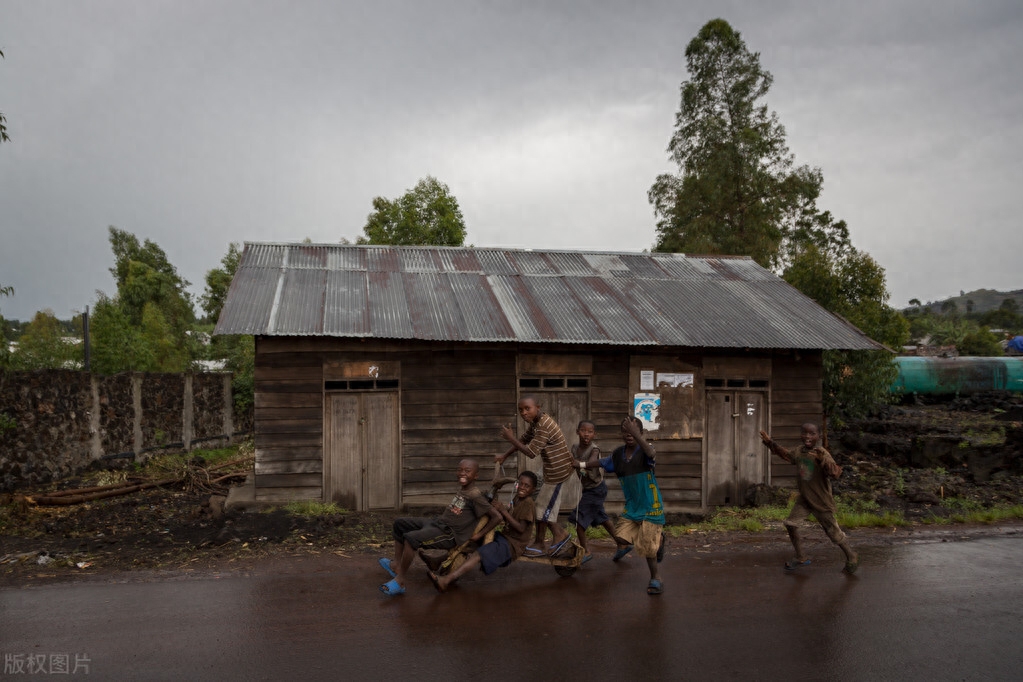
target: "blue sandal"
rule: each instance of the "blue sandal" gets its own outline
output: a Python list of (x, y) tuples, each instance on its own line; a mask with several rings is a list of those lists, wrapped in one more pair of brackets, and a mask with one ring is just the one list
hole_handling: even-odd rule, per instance
[(379, 564), (392, 578), (396, 578), (396, 573), (391, 567), (391, 559), (384, 557), (378, 559)]
[(397, 579), (392, 579), (392, 580), (379, 586), (379, 590), (383, 593), (389, 596), (395, 596), (405, 594), (405, 588), (398, 584)]
[(649, 583), (647, 589), (647, 593), (650, 595), (657, 595), (662, 594), (663, 590), (663, 584), (661, 580), (657, 579), (652, 579)]
[(795, 558), (785, 562), (784, 567), (786, 571), (794, 571), (801, 567), (809, 566), (811, 563), (810, 559), (800, 561), (798, 558)]
[(612, 561), (617, 562), (619, 561), (633, 549), (633, 545), (628, 545), (625, 547), (619, 548), (612, 557)]

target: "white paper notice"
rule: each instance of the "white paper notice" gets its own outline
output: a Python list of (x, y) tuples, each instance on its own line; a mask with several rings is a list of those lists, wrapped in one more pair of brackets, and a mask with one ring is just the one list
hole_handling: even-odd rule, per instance
[(655, 374), (653, 370), (642, 370), (640, 373), (640, 391), (650, 391), (655, 388), (654, 379)]

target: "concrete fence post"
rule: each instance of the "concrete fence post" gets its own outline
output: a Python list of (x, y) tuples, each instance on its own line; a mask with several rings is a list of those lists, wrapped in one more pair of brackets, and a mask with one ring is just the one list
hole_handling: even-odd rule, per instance
[(133, 451), (137, 461), (144, 446), (144, 437), (142, 429), (142, 393), (143, 375), (140, 373), (133, 373), (131, 377), (133, 409), (134, 413), (133, 422)]
[(186, 452), (191, 449), (191, 443), (194, 433), (194, 409), (193, 374), (189, 373), (184, 375), (184, 388), (182, 418), (182, 438), (183, 446)]

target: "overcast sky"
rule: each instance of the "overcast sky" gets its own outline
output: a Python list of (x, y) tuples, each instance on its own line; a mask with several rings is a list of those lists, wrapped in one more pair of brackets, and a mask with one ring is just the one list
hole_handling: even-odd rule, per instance
[(684, 48), (708, 19), (728, 20), (775, 78), (766, 103), (780, 116), (797, 162), (822, 168), (825, 184), (820, 206), (848, 222), (854, 242), (886, 267), (894, 306), (915, 298), (934, 300), (978, 288), (1023, 289), (1023, 239), (1019, 203), (1023, 177), (1023, 6), (1018, 0), (948, 2), (940, 0), (823, 2), (475, 2), (151, 1), (0, 0), (0, 105), (12, 141), (0, 146), (0, 285), (14, 286), (16, 295), (0, 300), (0, 312), (10, 319), (28, 319), (41, 308), (65, 318), (95, 302), (97, 289), (114, 294), (107, 226), (112, 225), (158, 243), (197, 293), (231, 242), (353, 239), (360, 234), (375, 195), (396, 198), (428, 174), (447, 184), (463, 209), (470, 243), (480, 246), (639, 251), (654, 244), (654, 218), (646, 193), (658, 173), (674, 170), (666, 156), (685, 72)]

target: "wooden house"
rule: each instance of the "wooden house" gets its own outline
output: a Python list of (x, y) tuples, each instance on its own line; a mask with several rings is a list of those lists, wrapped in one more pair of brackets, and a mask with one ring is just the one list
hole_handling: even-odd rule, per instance
[[(447, 503), (455, 484), (453, 471), (461, 457), (478, 458), (488, 481), (495, 456), (508, 446), (498, 435), (501, 424), (523, 424), (514, 411), (520, 395), (535, 395), (572, 442), (578, 421), (585, 418), (596, 423), (598, 443), (606, 453), (620, 444), (620, 422), (627, 413), (642, 417), (658, 453), (657, 473), (668, 511), (692, 511), (740, 503), (748, 486), (758, 483), (793, 484), (794, 468), (771, 456), (759, 442), (758, 431), (767, 428), (780, 441), (796, 443), (800, 424), (822, 419), (822, 350), (882, 348), (747, 257), (691, 257), (680, 254), (515, 250), (503, 249), (247, 243), (215, 333), (255, 335), (255, 493), (257, 501), (325, 500), (356, 510), (391, 509)], [(609, 508), (621, 503), (621, 492), (612, 481)]]

